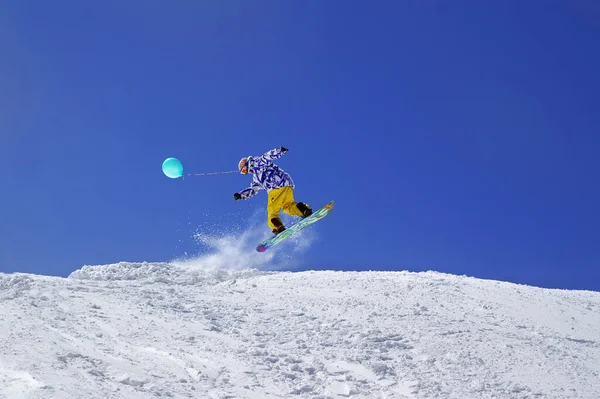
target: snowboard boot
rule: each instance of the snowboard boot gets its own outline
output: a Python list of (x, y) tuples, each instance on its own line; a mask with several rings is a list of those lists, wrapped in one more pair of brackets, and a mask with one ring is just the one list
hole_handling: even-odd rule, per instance
[(305, 218), (309, 216), (313, 213), (311, 208), (307, 205), (301, 202), (297, 202), (297, 207), (303, 215), (302, 218)]
[(276, 228), (272, 230), (275, 235), (276, 235), (286, 230), (285, 226), (284, 226), (282, 221), (278, 218), (273, 218), (272, 217), (271, 222), (275, 227)]

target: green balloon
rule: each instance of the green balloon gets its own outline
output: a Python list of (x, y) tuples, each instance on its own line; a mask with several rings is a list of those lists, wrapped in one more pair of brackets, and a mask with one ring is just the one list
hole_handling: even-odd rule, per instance
[(172, 157), (167, 159), (163, 162), (162, 167), (163, 172), (167, 177), (175, 179), (183, 176), (183, 167), (181, 163), (178, 159)]

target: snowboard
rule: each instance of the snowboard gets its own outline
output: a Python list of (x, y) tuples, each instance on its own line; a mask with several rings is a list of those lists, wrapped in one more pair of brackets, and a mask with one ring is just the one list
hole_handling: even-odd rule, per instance
[(334, 206), (334, 202), (333, 200), (316, 211), (310, 216), (300, 220), (290, 226), (284, 231), (261, 242), (255, 249), (259, 252), (264, 252), (268, 249), (280, 243), (303, 229), (325, 217), (331, 212)]

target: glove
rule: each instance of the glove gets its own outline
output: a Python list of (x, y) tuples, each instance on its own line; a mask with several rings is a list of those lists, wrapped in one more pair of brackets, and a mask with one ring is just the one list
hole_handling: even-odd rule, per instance
[(234, 196), (235, 200), (238, 201), (236, 200), (241, 200), (242, 198), (241, 194), (237, 193), (235, 193)]
[(287, 148), (283, 147), (280, 148), (280, 149), (283, 154), (285, 154), (288, 150)]

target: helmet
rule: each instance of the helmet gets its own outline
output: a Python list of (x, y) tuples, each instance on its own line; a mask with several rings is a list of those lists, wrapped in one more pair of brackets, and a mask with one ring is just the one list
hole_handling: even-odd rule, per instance
[(248, 166), (249, 157), (245, 157), (241, 159), (238, 164), (238, 170), (239, 170), (241, 174), (247, 174), (248, 172)]

